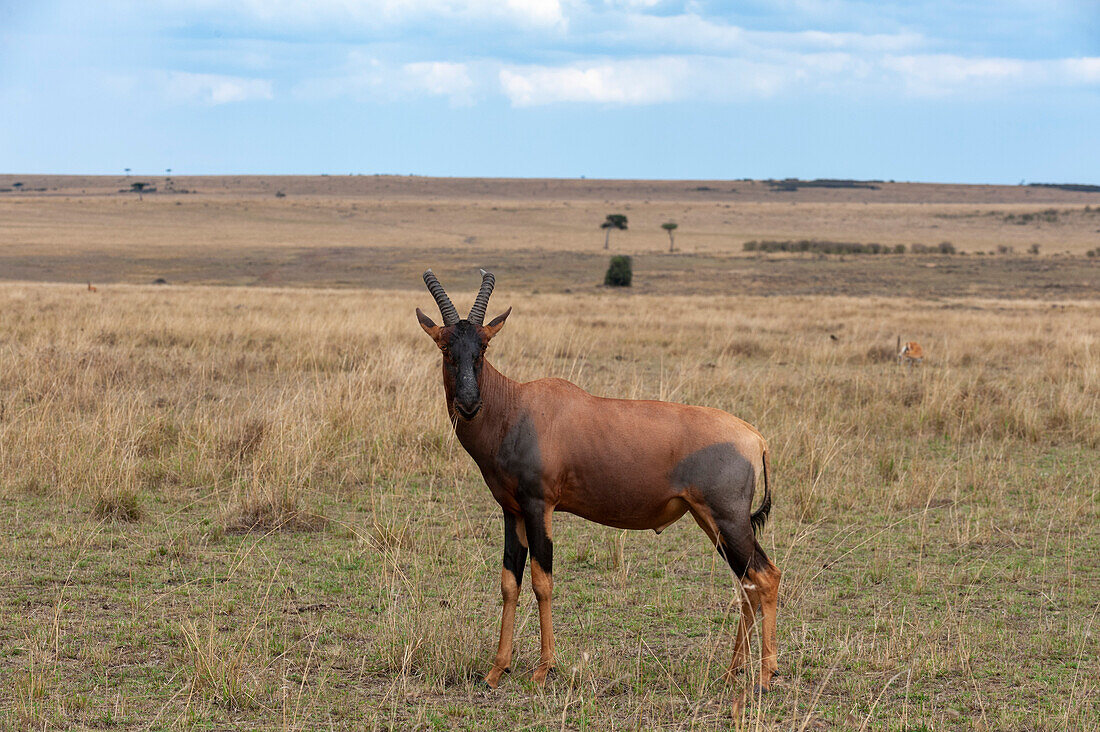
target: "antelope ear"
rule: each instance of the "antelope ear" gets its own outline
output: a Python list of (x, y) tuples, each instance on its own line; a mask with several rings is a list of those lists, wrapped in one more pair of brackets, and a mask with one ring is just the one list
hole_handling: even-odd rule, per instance
[(486, 333), (488, 339), (490, 339), (496, 335), (503, 326), (512, 309), (510, 306), (506, 311), (489, 322), (487, 325), (483, 326), (483, 329)]
[(442, 329), (438, 326), (418, 308), (416, 308), (416, 313), (419, 323), (422, 328), (429, 336), (438, 341), (439, 334)]

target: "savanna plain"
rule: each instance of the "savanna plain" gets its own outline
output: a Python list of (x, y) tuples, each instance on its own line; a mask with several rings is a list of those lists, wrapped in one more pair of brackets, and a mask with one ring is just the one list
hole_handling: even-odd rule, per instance
[[(124, 178), (1, 177), (0, 224), (0, 729), (391, 729), (1100, 730), (1100, 262), (1087, 256), (1100, 225), (1100, 194), (1052, 189), (886, 185), (871, 189), (781, 189), (758, 182), (447, 181), (403, 178), (177, 179), (138, 199)], [(661, 533), (621, 532), (560, 514), (555, 520), (555, 618), (559, 668), (542, 689), (529, 680), (538, 658), (538, 614), (526, 581), (518, 612), (513, 673), (493, 692), (482, 685), (498, 638), (501, 513), (451, 430), (443, 401), (438, 352), (416, 323), (414, 307), (435, 313), (418, 274), (432, 265), (463, 313), (473, 299), (480, 265), (498, 275), (489, 315), (515, 308), (487, 357), (514, 380), (561, 376), (598, 395), (662, 399), (722, 408), (756, 425), (771, 443), (774, 508), (760, 542), (783, 571), (778, 630), (781, 678), (766, 696), (722, 681), (739, 618), (731, 573), (697, 526), (685, 519)], [(744, 253), (744, 241), (803, 239), (936, 245), (950, 239), (959, 254), (839, 255)], [(635, 254), (634, 288), (603, 288), (605, 213), (627, 213), (631, 228), (611, 233), (611, 253)], [(919, 367), (896, 364), (897, 338), (919, 341), (928, 355)], [(675, 253), (659, 223), (677, 220)]]

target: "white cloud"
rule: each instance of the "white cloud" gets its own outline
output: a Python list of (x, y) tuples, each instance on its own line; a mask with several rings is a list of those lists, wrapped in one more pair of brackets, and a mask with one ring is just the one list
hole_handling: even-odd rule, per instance
[(886, 56), (881, 61), (881, 67), (889, 74), (895, 75), (909, 94), (917, 96), (943, 96), (955, 94), (992, 93), (999, 91), (1052, 87), (1100, 85), (1100, 58), (1029, 60), (1005, 58), (970, 58), (943, 54), (914, 56)]
[(165, 73), (161, 85), (164, 97), (169, 101), (175, 103), (199, 103), (213, 105), (252, 100), (269, 100), (273, 98), (272, 84), (271, 80), (238, 77), (213, 74), (205, 74), (175, 71)]
[(909, 93), (922, 96), (949, 94), (964, 88), (975, 88), (1023, 79), (1027, 68), (1026, 62), (1011, 59), (989, 58), (969, 58), (947, 55), (931, 55), (911, 56), (887, 56), (881, 60), (881, 69), (897, 76)]
[(414, 90), (418, 89), (430, 94), (450, 97), (455, 103), (464, 103), (472, 101), (470, 96), (474, 85), (466, 65), (461, 63), (443, 62), (408, 63), (401, 68), (408, 87)]
[[(563, 23), (565, 18), (559, 0), (507, 0), (506, 5), (517, 17), (537, 25), (557, 25)], [(497, 4), (491, 2), (487, 4), (492, 6)]]
[(1036, 61), (1000, 58), (971, 58), (936, 54), (899, 56), (840, 52), (798, 53), (771, 53), (757, 58), (726, 56), (665, 56), (637, 59), (606, 59), (576, 62), (559, 66), (535, 65), (503, 65), (498, 74), (500, 89), (514, 106), (524, 107), (560, 103), (598, 103), (616, 105), (644, 105), (688, 100), (722, 102), (764, 98), (792, 92), (874, 96), (878, 98), (893, 96), (995, 95), (1013, 90), (1060, 86), (1100, 85), (1100, 58), (1041, 60)]
[(758, 31), (720, 22), (692, 13), (664, 16), (641, 13), (625, 13), (608, 29), (593, 30), (593, 36), (608, 46), (624, 47), (637, 50), (654, 49), (665, 51), (676, 49), (688, 53), (722, 54), (727, 53), (766, 53), (780, 51), (801, 51), (806, 52), (832, 50), (898, 52), (916, 49), (927, 42), (919, 33), (871, 34), (849, 32), (799, 31)]
[(670, 102), (688, 99), (704, 101), (724, 101), (771, 96), (789, 84), (801, 82), (795, 69), (785, 69), (778, 65), (742, 59), (690, 56), (639, 59), (584, 62), (562, 67), (540, 66), (510, 66), (500, 69), (499, 77), (501, 89), (514, 106), (532, 106), (568, 102), (638, 105)]
[(197, 16), (208, 17), (212, 14), (247, 20), (275, 27), (310, 28), (333, 25), (343, 28), (349, 24), (363, 28), (377, 28), (390, 25), (429, 20), (450, 21), (486, 21), (501, 20), (522, 25), (543, 26), (563, 24), (565, 17), (560, 0), (250, 0), (229, 4), (221, 0), (161, 0), (161, 5), (182, 16)]
[(501, 87), (514, 106), (532, 106), (562, 102), (590, 102), (624, 104), (647, 104), (671, 101), (676, 97), (675, 80), (683, 75), (686, 62), (674, 59), (664, 61), (614, 62), (557, 68), (541, 66), (503, 68), (498, 74)]
[(1065, 81), (1070, 83), (1091, 84), (1100, 84), (1100, 57), (1085, 57), (1087, 58), (1066, 59), (1061, 62), (1062, 70), (1065, 74)]
[[(286, 84), (303, 99), (346, 97), (379, 103), (428, 96), (447, 98), (452, 105), (467, 105), (492, 95), (503, 95), (515, 106), (573, 103), (644, 105), (690, 100), (723, 102), (810, 93), (857, 99), (1002, 94), (1020, 90), (1100, 84), (1100, 58), (1035, 60), (929, 53), (937, 42), (895, 23), (891, 32), (762, 31), (729, 23), (690, 1), (678, 15), (661, 15), (654, 7), (658, 0), (379, 0), (245, 0), (230, 6), (211, 0), (161, 0), (185, 14), (233, 16), (249, 29), (326, 30), (360, 39), (360, 49), (344, 55), (344, 47), (327, 41), (313, 44), (333, 58), (337, 53), (347, 61), (325, 70), (308, 70)], [(214, 104), (248, 98), (271, 98), (271, 83), (263, 80), (195, 74), (179, 76), (166, 85), (176, 97)], [(834, 0), (787, 0), (811, 16), (827, 15), (848, 4)], [(236, 65), (234, 70), (249, 75), (255, 66)], [(305, 67), (275, 64), (280, 71)], [(257, 54), (255, 63), (269, 61)]]
[(437, 61), (394, 64), (356, 52), (351, 52), (343, 69), (333, 76), (304, 82), (294, 89), (297, 97), (308, 99), (322, 99), (348, 96), (363, 101), (390, 102), (422, 95), (447, 97), (453, 105), (459, 106), (473, 103), (477, 85), (471, 75), (472, 66), (462, 63)]

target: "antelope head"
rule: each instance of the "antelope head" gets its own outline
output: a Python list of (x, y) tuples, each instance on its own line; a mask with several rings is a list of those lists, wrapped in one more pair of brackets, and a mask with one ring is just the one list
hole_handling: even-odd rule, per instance
[(490, 341), (500, 331), (512, 308), (483, 325), (487, 307), (496, 280), (491, 273), (481, 270), (482, 280), (481, 287), (467, 318), (462, 319), (439, 281), (429, 268), (422, 277), (437, 304), (443, 321), (442, 325), (437, 325), (417, 307), (416, 314), (422, 329), (433, 339), (443, 356), (443, 380), (449, 410), (452, 416), (468, 421), (476, 417), (482, 408), (481, 381), (485, 353)]

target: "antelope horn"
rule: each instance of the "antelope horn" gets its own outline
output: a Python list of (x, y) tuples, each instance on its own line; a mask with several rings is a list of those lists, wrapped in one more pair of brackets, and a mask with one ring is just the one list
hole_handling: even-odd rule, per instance
[(469, 322), (475, 325), (482, 325), (486, 314), (488, 302), (495, 285), (495, 278), (493, 274), (481, 268), (482, 283), (479, 292), (471, 309), (468, 318)]
[(438, 306), (443, 319), (444, 326), (452, 326), (459, 322), (460, 318), (456, 309), (447, 295), (443, 287), (430, 268), (423, 275), (424, 282), (435, 300)]

